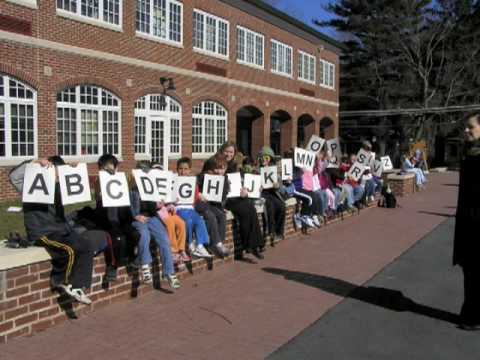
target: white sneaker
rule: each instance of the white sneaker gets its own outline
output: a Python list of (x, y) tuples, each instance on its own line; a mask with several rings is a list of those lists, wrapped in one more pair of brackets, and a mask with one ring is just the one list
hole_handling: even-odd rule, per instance
[(373, 195), (371, 196), (370, 197), (370, 202), (374, 202), (375, 200), (375, 196)]
[(210, 258), (214, 256), (210, 254), (203, 245), (198, 245), (195, 249), (192, 254), (197, 257), (204, 258)]
[(317, 215), (314, 215), (312, 218), (314, 226), (318, 227), (319, 228), (321, 227), (321, 223)]
[(84, 304), (88, 305), (92, 303), (91, 299), (87, 296), (81, 288), (72, 288), (72, 285), (65, 285), (61, 284), (63, 285), (59, 285), (59, 288), (62, 288), (68, 295), (72, 297), (77, 301)]
[(315, 226), (312, 218), (308, 216), (304, 215), (305, 216), (301, 216), (301, 221), (307, 225), (309, 227), (314, 228)]

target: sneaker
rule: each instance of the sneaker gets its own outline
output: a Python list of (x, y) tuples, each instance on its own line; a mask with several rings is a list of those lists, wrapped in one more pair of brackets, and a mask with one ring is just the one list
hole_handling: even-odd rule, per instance
[(294, 215), (293, 219), (296, 230), (302, 229), (301, 228), (302, 226), (302, 222), (301, 217), (299, 214), (294, 214)]
[(370, 195), (369, 201), (371, 202), (375, 202), (375, 197), (373, 194), (371, 197)]
[(315, 226), (312, 218), (306, 215), (302, 216), (301, 219), (302, 223), (306, 224), (309, 227), (314, 228)]
[(152, 281), (152, 274), (150, 268), (151, 267), (147, 264), (141, 266), (141, 270), (140, 272), (141, 280), (145, 283), (151, 283)]
[(206, 249), (203, 245), (198, 245), (195, 249), (192, 254), (193, 255), (200, 258), (209, 258), (213, 257)]
[(191, 258), (185, 251), (181, 251), (180, 253), (180, 257), (183, 262), (191, 262)]
[(117, 280), (117, 270), (115, 267), (111, 266), (107, 266), (106, 271), (106, 278), (107, 282), (113, 282)]
[(313, 222), (314, 225), (319, 228), (321, 227), (321, 223), (318, 216), (316, 215), (315, 214), (312, 218)]
[(181, 285), (180, 282), (176, 276), (177, 275), (167, 275), (166, 277), (169, 285), (172, 289), (176, 289), (180, 288)]
[(224, 243), (219, 243), (216, 245), (216, 249), (219, 254), (221, 257), (225, 257), (229, 256), (230, 252), (229, 252), (228, 248), (227, 248), (222, 244)]
[(78, 302), (88, 305), (92, 303), (91, 299), (87, 296), (81, 288), (72, 288), (72, 285), (66, 285), (62, 284), (58, 286), (58, 287), (64, 290), (67, 294), (73, 298)]

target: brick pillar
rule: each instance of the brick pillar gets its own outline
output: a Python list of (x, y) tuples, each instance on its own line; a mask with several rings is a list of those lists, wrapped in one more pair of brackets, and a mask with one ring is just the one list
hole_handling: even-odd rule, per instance
[(319, 134), (319, 130), (316, 127), (317, 122), (315, 121), (311, 121), (304, 126), (305, 130), (305, 140), (307, 144), (304, 145), (307, 145), (309, 140), (310, 140), (311, 136), (315, 134), (315, 135)]
[(291, 147), (295, 147), (297, 142), (297, 121), (291, 119), (286, 121), (282, 121), (280, 125), (281, 136), (280, 145), (281, 154), (282, 154)]
[(252, 121), (252, 146), (251, 144), (252, 152), (252, 156), (255, 157), (264, 145), (269, 144), (270, 125), (269, 116), (268, 117), (264, 114)]

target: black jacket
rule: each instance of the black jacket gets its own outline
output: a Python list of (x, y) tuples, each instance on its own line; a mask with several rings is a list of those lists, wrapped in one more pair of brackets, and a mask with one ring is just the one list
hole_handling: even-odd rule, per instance
[(480, 167), (480, 155), (468, 155), (461, 161), (460, 178), (456, 218), (453, 261), (454, 265), (458, 264), (462, 266), (474, 265), (478, 264), (480, 253), (480, 240), (476, 228), (480, 222), (480, 183), (478, 180), (478, 170)]
[[(73, 231), (67, 222), (65, 218), (64, 208), (61, 202), (59, 185), (57, 182), (55, 192), (55, 204), (23, 203), (24, 223), (29, 241), (37, 243), (40, 238), (44, 236), (50, 239), (59, 239)], [(11, 170), (9, 177), (10, 181), (20, 195), (23, 188), (23, 180), (26, 166), (29, 161), (26, 161)]]

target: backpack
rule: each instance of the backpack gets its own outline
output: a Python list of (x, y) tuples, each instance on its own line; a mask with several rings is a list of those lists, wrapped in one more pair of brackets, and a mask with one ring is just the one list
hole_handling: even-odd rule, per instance
[(396, 208), (398, 207), (397, 200), (391, 189), (389, 185), (386, 185), (382, 191), (382, 197), (379, 201), (378, 204), (379, 207), (392, 208)]

